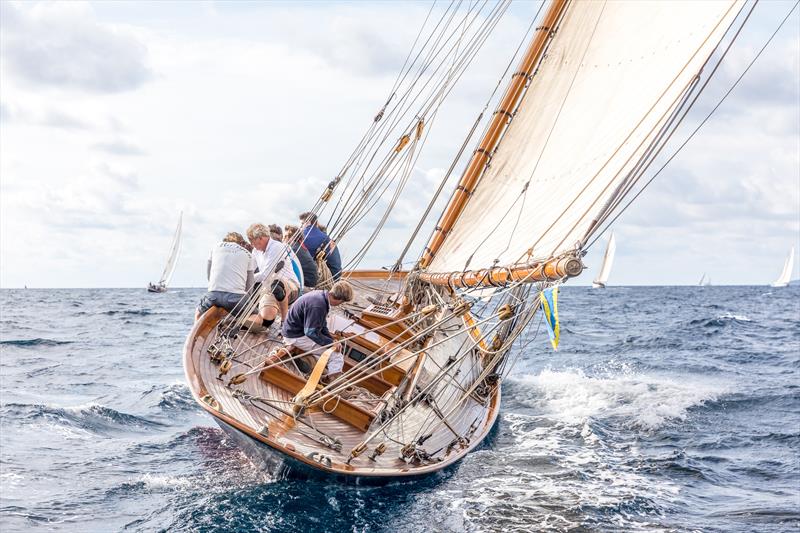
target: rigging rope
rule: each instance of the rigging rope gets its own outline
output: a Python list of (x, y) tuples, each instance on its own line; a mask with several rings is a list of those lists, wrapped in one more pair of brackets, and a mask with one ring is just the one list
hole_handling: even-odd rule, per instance
[(595, 237), (586, 248), (590, 248), (603, 234), (628, 208), (638, 197), (655, 179), (669, 164), (689, 142), (713, 115), (736, 87), (768, 46), (800, 3), (800, 1), (796, 1), (781, 22), (768, 39), (742, 72), (733, 84), (712, 109), (667, 160), (629, 201), (625, 205)]

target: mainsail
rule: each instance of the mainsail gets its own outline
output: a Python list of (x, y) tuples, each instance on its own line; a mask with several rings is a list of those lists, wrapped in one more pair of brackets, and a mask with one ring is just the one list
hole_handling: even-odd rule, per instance
[(794, 258), (794, 247), (791, 247), (790, 252), (788, 256), (785, 260), (782, 271), (778, 279), (773, 282), (772, 285), (774, 287), (784, 287), (788, 285), (790, 281), (791, 275), (793, 270)]
[(168, 285), (174, 273), (181, 245), (182, 215), (182, 211), (179, 216), (179, 220), (174, 234), (167, 261), (159, 282), (159, 285), (164, 286)]
[(605, 287), (608, 280), (613, 263), (616, 249), (616, 243), (614, 234), (612, 233), (609, 239), (605, 252), (602, 265), (598, 276), (593, 282), (593, 287)]
[(517, 109), (502, 111), (513, 117), (486, 170), (451, 229), (438, 224), (432, 243), (423, 262), (429, 272), (458, 272), (495, 266), (508, 267), (548, 259), (583, 247), (615, 200), (626, 179), (643, 160), (738, 13), (742, 1), (657, 2), (613, 1), (605, 2), (574, 2), (566, 7), (554, 37)]

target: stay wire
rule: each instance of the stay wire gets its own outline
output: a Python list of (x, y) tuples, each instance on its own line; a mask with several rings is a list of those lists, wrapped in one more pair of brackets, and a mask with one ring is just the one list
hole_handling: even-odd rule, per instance
[(642, 187), (611, 220), (601, 232), (600, 231), (587, 247), (587, 249), (593, 245), (607, 230), (630, 206), (667, 166), (680, 152), (714, 114), (738, 85), (743, 78), (768, 46), (800, 3), (800, 0), (797, 0), (787, 14), (765, 43), (732, 85), (714, 107), (703, 119), (698, 125), (670, 157)]

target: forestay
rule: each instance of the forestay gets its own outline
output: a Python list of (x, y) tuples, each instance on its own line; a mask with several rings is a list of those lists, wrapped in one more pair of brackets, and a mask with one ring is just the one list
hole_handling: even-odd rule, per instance
[(570, 3), (545, 56), (531, 84), (475, 192), (428, 268), (428, 272), (450, 272), (494, 266), (509, 266), (535, 259), (546, 259), (576, 248), (595, 228), (593, 223), (616, 189), (647, 151), (737, 14), (742, 1), (657, 2), (623, 1)]

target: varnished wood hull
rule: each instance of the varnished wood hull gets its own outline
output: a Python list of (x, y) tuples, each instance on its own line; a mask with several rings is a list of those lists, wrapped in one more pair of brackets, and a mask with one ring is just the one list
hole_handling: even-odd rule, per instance
[[(369, 483), (426, 476), (455, 464), (466, 454), (477, 447), (494, 426), (499, 411), (500, 391), (499, 385), (485, 396), (463, 394), (457, 402), (456, 394), (478, 375), (474, 362), (467, 361), (453, 366), (453, 375), (440, 383), (430, 382), (437, 390), (438, 407), (434, 408), (422, 402), (413, 402), (396, 429), (391, 424), (355, 458), (350, 453), (367, 437), (382, 425), (366, 405), (339, 397), (328, 401), (291, 422), (283, 408), (290, 409), (292, 398), (305, 378), (284, 368), (263, 370), (258, 366), (280, 343), (263, 334), (245, 335), (238, 342), (236, 353), (243, 354), (224, 376), (209, 358), (208, 348), (216, 339), (218, 322), (226, 313), (213, 307), (195, 325), (186, 342), (184, 353), (184, 369), (194, 398), (255, 462), (279, 477), (286, 475), (334, 479), (357, 483)], [(371, 389), (375, 398), (383, 390), (395, 386), (413, 362), (397, 358), (379, 370), (380, 374), (360, 383), (365, 389)], [(401, 459), (401, 444), (430, 427), (434, 428), (422, 441), (419, 448), (431, 454), (432, 459), (405, 461)], [(336, 316), (331, 331), (357, 332), (366, 329), (352, 320)], [(385, 341), (373, 333), (363, 333), (362, 345), (351, 343), (350, 348), (366, 352)], [(443, 349), (429, 355), (433, 366), (447, 360), (447, 350), (459, 342), (445, 337)], [(230, 377), (252, 369), (251, 375), (243, 382), (232, 386)], [(341, 449), (334, 449), (322, 434), (335, 438)], [(385, 452), (375, 456), (378, 442), (384, 442)], [(256, 367), (243, 366), (252, 362)], [(378, 411), (381, 404), (375, 401)]]

